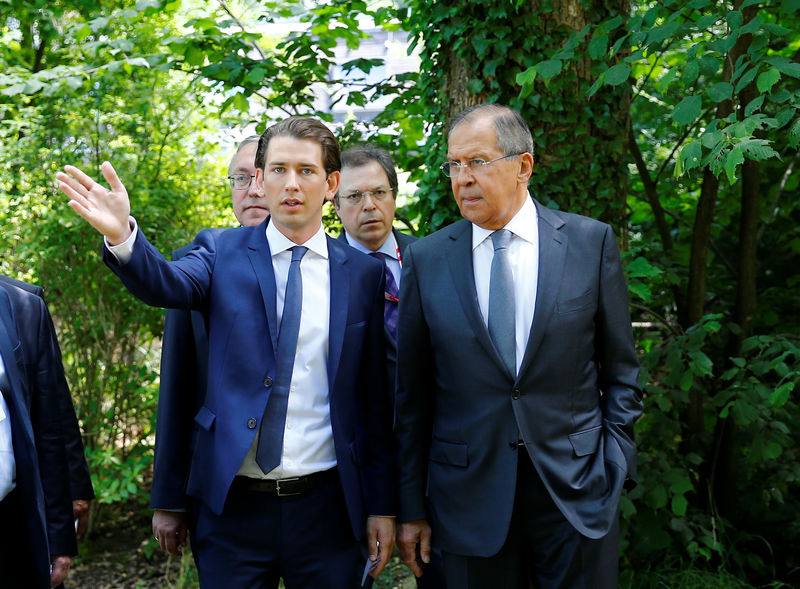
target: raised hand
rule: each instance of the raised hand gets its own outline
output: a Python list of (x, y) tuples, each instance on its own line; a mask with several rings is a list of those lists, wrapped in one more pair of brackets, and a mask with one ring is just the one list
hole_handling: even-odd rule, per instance
[(125, 241), (132, 233), (129, 225), (130, 205), (127, 191), (110, 162), (105, 161), (101, 166), (102, 173), (111, 188), (110, 190), (97, 182), (74, 166), (65, 166), (64, 171), (56, 173), (56, 179), (59, 183), (59, 189), (69, 197), (69, 206), (106, 237), (110, 245), (116, 245)]

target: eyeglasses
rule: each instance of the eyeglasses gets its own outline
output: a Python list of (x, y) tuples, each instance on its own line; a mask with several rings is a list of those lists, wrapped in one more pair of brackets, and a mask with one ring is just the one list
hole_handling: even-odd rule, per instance
[(465, 163), (453, 160), (444, 162), (440, 167), (445, 176), (449, 178), (453, 175), (457, 175), (460, 170), (467, 168), (469, 169), (471, 173), (476, 173), (482, 170), (487, 166), (497, 161), (507, 158), (522, 155), (522, 153), (517, 153), (513, 154), (508, 154), (488, 161), (478, 158), (469, 160)]
[(228, 176), (227, 179), (232, 189), (240, 190), (248, 188), (251, 184), (254, 177), (254, 175), (234, 174), (235, 175)]
[(365, 191), (359, 191), (357, 190), (347, 195), (342, 195), (338, 198), (342, 198), (344, 202), (351, 206), (357, 206), (361, 204), (364, 198), (368, 196), (371, 197), (374, 202), (380, 202), (385, 200), (392, 195), (392, 191), (387, 189), (384, 187), (380, 187), (373, 190)]

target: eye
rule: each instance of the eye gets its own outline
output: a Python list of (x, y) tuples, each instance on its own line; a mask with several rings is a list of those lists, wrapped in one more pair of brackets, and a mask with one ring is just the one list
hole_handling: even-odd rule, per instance
[(374, 192), (373, 190), (373, 194), (378, 200), (382, 199), (386, 196), (387, 192), (388, 191), (382, 190), (375, 190)]
[(302, 168), (301, 170), (301, 174), (304, 175), (309, 175), (313, 174), (313, 170), (310, 168)]
[(284, 167), (280, 166), (274, 166), (271, 171), (274, 173), (282, 174), (285, 170)]
[(475, 168), (483, 166), (486, 164), (485, 160), (478, 158), (474, 158), (476, 159), (469, 160), (468, 165), (471, 167)]

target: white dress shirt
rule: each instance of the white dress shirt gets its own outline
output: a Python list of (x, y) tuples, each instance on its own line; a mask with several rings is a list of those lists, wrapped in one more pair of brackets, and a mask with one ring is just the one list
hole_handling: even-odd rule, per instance
[[(384, 254), (389, 257), (384, 259), (385, 264), (391, 272), (396, 284), (399, 286), (402, 272), (399, 248), (393, 232), (390, 232), (387, 238), (378, 250), (374, 251)], [(374, 252), (362, 244), (345, 231), (346, 240), (350, 246), (362, 252), (369, 254)]]
[[(538, 218), (536, 208), (529, 194), (522, 207), (504, 228), (513, 233), (509, 246), (509, 256), (514, 282), (516, 354), (516, 368), (518, 373), (527, 345), (534, 316), (537, 288), (539, 259)], [(472, 224), (472, 248), (474, 277), (478, 300), (484, 322), (488, 327), (489, 291), (491, 267), (494, 251), (491, 234), (495, 232)]]
[[(237, 474), (254, 478), (268, 478), (273, 479), (300, 476), (329, 469), (336, 465), (336, 461), (330, 415), (327, 363), (329, 344), (330, 280), (327, 243), (322, 224), (318, 230), (304, 245), (308, 250), (300, 264), (303, 287), (303, 299), (296, 354), (288, 401), (281, 463), (266, 476), (255, 461), (258, 440), (256, 436)], [(276, 285), (276, 306), (278, 325), (282, 316), (285, 292), (291, 258), (290, 248), (297, 245), (277, 230), (274, 224), (268, 223), (266, 233), (270, 249)], [(135, 220), (131, 217), (132, 234), (125, 242), (111, 247), (106, 240), (106, 246), (122, 265), (130, 260), (138, 229)]]
[[(330, 415), (327, 363), (329, 346), (330, 282), (327, 240), (322, 225), (316, 234), (303, 244), (308, 250), (300, 264), (303, 288), (303, 299), (297, 346), (288, 400), (281, 464), (265, 476), (255, 461), (258, 438), (257, 436), (237, 474), (257, 478), (275, 479), (305, 475), (335, 467), (336, 461)], [(266, 231), (271, 253), (276, 285), (277, 318), (279, 324), (283, 312), (285, 292), (291, 258), (290, 248), (297, 245), (278, 231), (274, 224), (269, 223)]]
[[(4, 395), (0, 392), (0, 500), (6, 497), (15, 487), (16, 469), (12, 440), (11, 424), (7, 406)], [(0, 358), (0, 373), (5, 373), (5, 368), (1, 355)]]

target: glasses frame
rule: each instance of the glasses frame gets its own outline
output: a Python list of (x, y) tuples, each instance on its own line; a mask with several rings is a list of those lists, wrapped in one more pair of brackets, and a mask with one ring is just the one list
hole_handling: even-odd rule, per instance
[(475, 158), (463, 163), (456, 161), (446, 161), (440, 165), (440, 169), (445, 176), (449, 178), (453, 177), (452, 170), (453, 169), (457, 170), (456, 174), (460, 172), (463, 169), (468, 169), (473, 173), (479, 172), (489, 165), (500, 160), (512, 157), (522, 156), (524, 152), (521, 153), (507, 154), (488, 161), (485, 161), (480, 158)]
[[(228, 176), (226, 178), (232, 190), (241, 190), (246, 189), (250, 187), (255, 176), (256, 175), (239, 174)], [(236, 177), (248, 177), (249, 175), (249, 180), (246, 185), (242, 186), (236, 186)]]
[[(339, 199), (343, 200), (343, 202), (349, 206), (359, 206), (364, 202), (364, 198), (368, 196), (375, 202), (385, 202), (389, 196), (394, 197), (393, 191), (389, 188), (380, 187), (373, 190), (361, 191), (357, 190), (347, 195), (339, 195)], [(380, 198), (376, 198), (375, 192), (380, 191), (378, 190), (385, 192), (384, 196)]]

